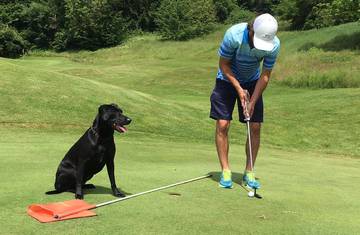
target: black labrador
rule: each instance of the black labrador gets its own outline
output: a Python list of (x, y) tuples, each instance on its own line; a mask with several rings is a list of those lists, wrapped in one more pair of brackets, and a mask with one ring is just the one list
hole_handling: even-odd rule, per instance
[(55, 190), (53, 191), (46, 192), (46, 194), (54, 194), (64, 192), (66, 191), (75, 193), (75, 199), (83, 199), (83, 188), (95, 188), (95, 186), (85, 183), (93, 177), (97, 173), (101, 171), (105, 165), (106, 165), (113, 195), (119, 197), (123, 197), (126, 195), (117, 188), (115, 181), (114, 170), (115, 144), (113, 135), (115, 130), (121, 133), (127, 131), (125, 125), (130, 124), (131, 119), (124, 115), (121, 109), (115, 104), (108, 105), (101, 105), (98, 110), (98, 113), (92, 125), (74, 145), (69, 150), (61, 162), (57, 170), (55, 184)]

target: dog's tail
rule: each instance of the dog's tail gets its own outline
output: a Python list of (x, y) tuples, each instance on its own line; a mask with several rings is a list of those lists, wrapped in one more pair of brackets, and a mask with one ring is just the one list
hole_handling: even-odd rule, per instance
[(64, 191), (55, 190), (51, 191), (45, 192), (45, 194), (50, 195), (62, 193)]

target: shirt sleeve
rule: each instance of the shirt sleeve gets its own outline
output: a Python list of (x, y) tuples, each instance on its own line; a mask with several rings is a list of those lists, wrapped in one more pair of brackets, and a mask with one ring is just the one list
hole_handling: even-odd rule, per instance
[(229, 28), (226, 33), (218, 51), (219, 56), (220, 56), (227, 59), (231, 59), (235, 55), (236, 51), (239, 46), (239, 44), (235, 39), (234, 34), (232, 30), (232, 28)]
[(270, 51), (272, 52), (265, 56), (264, 55), (263, 65), (263, 69), (270, 70), (272, 70), (274, 66), (278, 55), (280, 50), (280, 43), (278, 43), (273, 51)]

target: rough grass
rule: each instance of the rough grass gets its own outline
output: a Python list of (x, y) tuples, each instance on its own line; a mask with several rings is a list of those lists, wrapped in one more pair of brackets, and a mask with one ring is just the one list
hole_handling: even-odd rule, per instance
[[(177, 140), (189, 140), (197, 142), (212, 141), (214, 124), (209, 118), (209, 96), (214, 84), (218, 61), (217, 50), (224, 31), (220, 30), (215, 33), (202, 38), (186, 42), (159, 41), (157, 37), (149, 35), (134, 38), (125, 45), (93, 52), (64, 53), (38, 52), (34, 55), (20, 60), (10, 60), (0, 59), (0, 106), (0, 120), (6, 128), (10, 126), (43, 127), (48, 131), (56, 130), (69, 131), (76, 129), (82, 130), (92, 123), (98, 104), (116, 102), (122, 107), (134, 121), (132, 132)], [(360, 80), (356, 71), (360, 63), (352, 64), (360, 58), (355, 52), (348, 51), (334, 52), (323, 52), (317, 49), (309, 50), (307, 57), (302, 57), (297, 50), (300, 41), (308, 42), (316, 38), (314, 34), (323, 35), (315, 31), (294, 33), (284, 32), (281, 36), (283, 42), (279, 61), (274, 70), (274, 78), (265, 93), (266, 112), (263, 137), (263, 144), (272, 147), (305, 151), (313, 151), (355, 156), (359, 156), (360, 148), (357, 142), (360, 116), (355, 107), (359, 107), (359, 89), (333, 89), (329, 90), (297, 89), (289, 89), (276, 81), (280, 74), (287, 77), (282, 82), (295, 87), (303, 87), (305, 83), (311, 88), (318, 86), (327, 87), (331, 85), (335, 87), (347, 81), (340, 78), (343, 71), (356, 82)], [(243, 135), (233, 135), (232, 140), (235, 144), (244, 139)], [(343, 31), (353, 29), (353, 24), (343, 25)], [(336, 31), (341, 31), (342, 27), (335, 27)], [(319, 43), (327, 41), (323, 38)]]
[(360, 25), (359, 21), (348, 24), (316, 30), (303, 31), (299, 32), (284, 32), (279, 35), (282, 43), (281, 54), (277, 67), (276, 78), (284, 85), (292, 87), (317, 88), (337, 88), (360, 87), (360, 76), (359, 74), (360, 68), (359, 43)]

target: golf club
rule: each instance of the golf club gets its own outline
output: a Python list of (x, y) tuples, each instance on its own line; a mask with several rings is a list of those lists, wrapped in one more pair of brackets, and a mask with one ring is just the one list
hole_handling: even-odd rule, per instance
[[(250, 116), (248, 111), (248, 107), (250, 96), (248, 92), (246, 90), (246, 98), (245, 113), (246, 113), (244, 121), (245, 119), (247, 126), (247, 128), (248, 142), (250, 166), (251, 170), (254, 171), (253, 163), (252, 148), (251, 137), (250, 120)], [(249, 190), (248, 195), (250, 197), (255, 197), (259, 199), (263, 198), (258, 194), (257, 193), (255, 188), (254, 191)]]
[(173, 187), (184, 184), (203, 179), (213, 176), (210, 174), (202, 176), (172, 184), (153, 189), (135, 194), (128, 196), (97, 204), (98, 205), (89, 204), (82, 200), (73, 200), (55, 203), (45, 204), (34, 204), (29, 206), (28, 210), (28, 214), (41, 222), (52, 222), (57, 221), (74, 218), (86, 217), (96, 215), (94, 212), (90, 212), (90, 210), (108, 205), (150, 193)]

